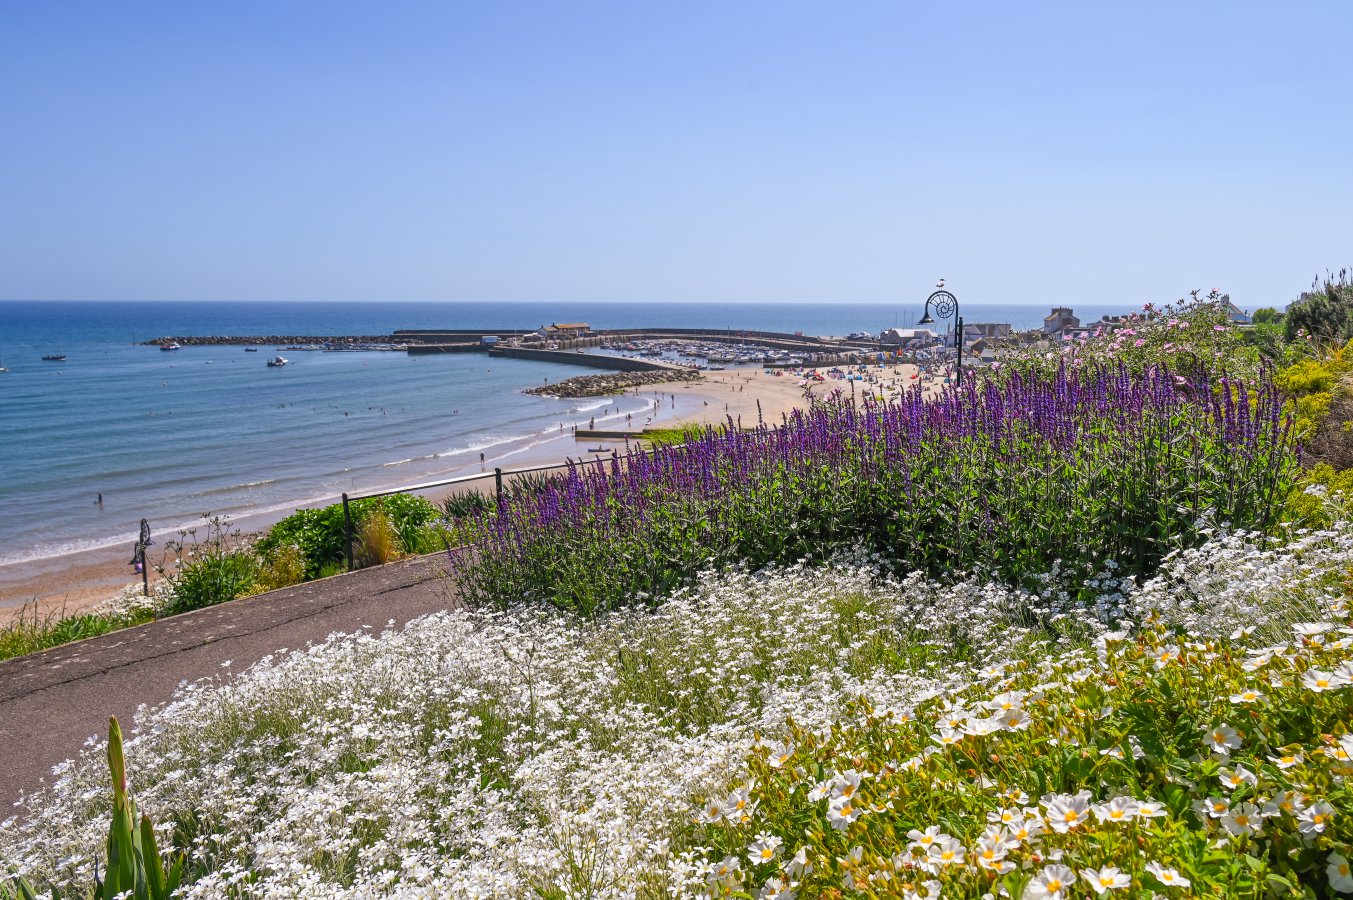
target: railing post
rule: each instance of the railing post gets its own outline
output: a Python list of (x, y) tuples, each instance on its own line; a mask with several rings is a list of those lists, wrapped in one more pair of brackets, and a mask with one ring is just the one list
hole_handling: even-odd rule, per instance
[(962, 317), (958, 316), (956, 320), (957, 331), (956, 338), (957, 345), (956, 360), (956, 386), (962, 386), (962, 370), (963, 366), (964, 322)]
[(348, 493), (342, 493), (342, 500), (344, 519), (345, 553), (346, 552), (347, 571), (352, 572), (354, 568), (353, 555), (353, 530)]
[(143, 596), (149, 596), (148, 585), (148, 564), (146, 556), (146, 548), (151, 544), (150, 527), (147, 520), (143, 518), (141, 522), (138, 543), (141, 571), (143, 578)]
[(495, 467), (494, 473), (495, 481), (496, 503), (501, 506), (503, 499), (503, 484), (502, 471), (501, 467)]

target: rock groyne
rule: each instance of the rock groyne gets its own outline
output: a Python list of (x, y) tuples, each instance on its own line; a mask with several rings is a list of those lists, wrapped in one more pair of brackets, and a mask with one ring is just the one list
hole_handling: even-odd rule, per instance
[(698, 381), (703, 378), (699, 372), (692, 370), (677, 370), (672, 371), (624, 372), (611, 374), (579, 376), (556, 383), (525, 389), (526, 394), (564, 398), (580, 398), (619, 394), (631, 388), (665, 383)]
[(256, 336), (165, 336), (141, 342), (148, 347), (177, 343), (182, 346), (250, 345), (330, 345), (334, 346), (375, 345), (403, 346), (406, 342), (389, 335), (369, 336), (260, 335)]

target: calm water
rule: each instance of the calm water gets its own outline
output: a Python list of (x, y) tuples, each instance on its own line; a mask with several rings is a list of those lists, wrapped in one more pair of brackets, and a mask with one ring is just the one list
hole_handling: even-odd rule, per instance
[[(559, 425), (613, 422), (647, 408), (640, 398), (561, 400), (523, 395), (523, 388), (596, 370), (517, 360), (491, 360), (478, 354), (410, 357), (402, 353), (286, 353), (290, 366), (267, 369), (270, 346), (248, 354), (240, 347), (187, 347), (171, 354), (138, 343), (161, 335), (384, 334), (400, 328), (530, 328), (556, 321), (587, 321), (597, 328), (652, 326), (779, 330), (831, 335), (914, 323), (920, 306), (707, 304), (340, 304), (282, 303), (0, 302), (0, 383), (0, 430), (5, 444), (0, 469), (0, 564), (130, 541), (140, 517), (149, 517), (157, 533), (170, 532), (209, 511), (234, 516), (283, 510), (350, 492), (390, 487), (479, 470), (478, 455), (504, 466), (558, 433)], [(1046, 308), (973, 306), (964, 307), (966, 321), (1008, 321), (1021, 328), (1039, 324)], [(1083, 320), (1120, 309), (1078, 309)], [(66, 362), (42, 362), (41, 355), (67, 354)]]

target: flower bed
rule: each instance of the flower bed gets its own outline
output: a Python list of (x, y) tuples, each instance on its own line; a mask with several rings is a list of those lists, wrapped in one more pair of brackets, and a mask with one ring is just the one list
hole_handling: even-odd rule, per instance
[(1020, 585), (1054, 569), (1071, 580), (1086, 578), (1110, 558), (1126, 573), (1148, 576), (1167, 553), (1197, 541), (1208, 522), (1266, 528), (1285, 499), (1294, 461), (1280, 400), (1272, 385), (1185, 378), (1152, 366), (1141, 372), (1097, 367), (966, 383), (930, 401), (916, 390), (897, 403), (856, 405), (841, 398), (752, 433), (714, 432), (628, 463), (583, 464), (537, 493), (517, 495), (479, 517), (477, 546), (454, 556), (457, 586), (469, 601), (492, 605), (538, 600), (589, 613), (666, 594), (710, 565), (788, 563), (864, 544), (904, 571), (977, 571)]
[[(190, 850), (186, 896), (648, 897), (746, 892), (777, 896), (973, 896), (1025, 879), (1025, 896), (1073, 896), (1179, 894), (1186, 878), (1194, 894), (1246, 898), (1299, 881), (1317, 892), (1340, 888), (1353, 822), (1345, 781), (1350, 727), (1348, 613), (1353, 525), (1341, 523), (1290, 548), (1246, 553), (1247, 536), (1225, 536), (1165, 561), (1159, 577), (1139, 587), (1126, 577), (1096, 578), (1097, 608), (974, 581), (944, 587), (917, 575), (893, 582), (870, 565), (711, 575), (655, 611), (621, 612), (593, 622), (542, 610), (441, 613), (380, 636), (353, 635), (267, 660), (231, 683), (192, 685), (166, 710), (144, 714), (126, 752), (139, 803), (164, 830), (161, 842)], [(94, 746), (47, 792), (29, 799), (30, 819), (0, 825), (0, 862), (77, 892), (87, 887), (108, 816), (107, 768)], [(1031, 608), (1044, 624), (1035, 632), (1019, 624)], [(1246, 634), (1257, 607), (1260, 631)]]

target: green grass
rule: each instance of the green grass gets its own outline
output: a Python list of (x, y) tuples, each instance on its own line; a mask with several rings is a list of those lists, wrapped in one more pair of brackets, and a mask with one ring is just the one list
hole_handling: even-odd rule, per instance
[(152, 621), (155, 617), (147, 610), (129, 614), (111, 614), (83, 613), (66, 616), (64, 608), (41, 613), (35, 603), (24, 607), (12, 621), (0, 628), (0, 660), (12, 658)]

